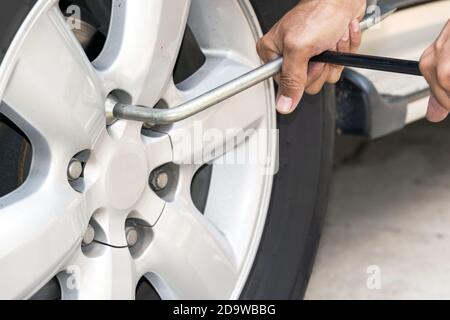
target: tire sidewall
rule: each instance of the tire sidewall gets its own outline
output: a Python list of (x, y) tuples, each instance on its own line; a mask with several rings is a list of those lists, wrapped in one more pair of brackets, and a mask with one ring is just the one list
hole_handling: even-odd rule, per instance
[[(332, 165), (333, 161), (335, 111), (334, 87), (328, 86), (317, 96), (304, 96), (296, 111), (288, 116), (278, 116), (277, 123), (279, 131), (279, 171), (274, 178), (271, 200), (264, 231), (253, 267), (241, 296), (242, 299), (299, 299), (303, 298), (312, 268), (320, 237), (320, 233), (327, 204)], [(264, 32), (268, 31), (285, 13), (299, 2), (295, 0), (276, 1), (268, 0), (251, 0)]]

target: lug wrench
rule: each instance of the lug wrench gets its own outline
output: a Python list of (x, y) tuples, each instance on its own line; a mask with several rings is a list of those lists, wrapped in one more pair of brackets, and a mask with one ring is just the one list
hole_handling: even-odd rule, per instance
[[(256, 85), (279, 73), (281, 70), (283, 62), (283, 58), (281, 57), (224, 84), (193, 99), (173, 108), (165, 109), (148, 108), (140, 106), (130, 105), (119, 103), (115, 104), (112, 110), (107, 111), (107, 117), (109, 122), (117, 118), (138, 121), (146, 123), (150, 126), (171, 124), (185, 119), (205, 110), (231, 97)], [(414, 75), (421, 75), (419, 68), (419, 62), (382, 57), (332, 52), (327, 52), (312, 58), (311, 61), (327, 63), (344, 66), (369, 69)], [(360, 27), (363, 32), (378, 23), (395, 11), (395, 9), (384, 12), (381, 17), (369, 16), (360, 23)]]

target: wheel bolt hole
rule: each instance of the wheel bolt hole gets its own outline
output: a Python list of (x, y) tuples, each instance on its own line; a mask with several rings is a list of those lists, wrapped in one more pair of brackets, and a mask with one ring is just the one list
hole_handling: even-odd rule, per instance
[(178, 184), (179, 174), (179, 166), (172, 163), (169, 163), (158, 168), (152, 171), (149, 178), (149, 184), (152, 190), (160, 197), (166, 201), (173, 201), (174, 196)]
[(84, 169), (84, 164), (79, 160), (75, 158), (73, 158), (70, 162), (69, 164), (67, 173), (69, 181), (74, 181), (82, 177)]
[(97, 222), (96, 217), (99, 213), (99, 211), (94, 214), (89, 223), (82, 238), (81, 249), (84, 255), (90, 258), (98, 257), (104, 253), (105, 247), (102, 243), (107, 243), (106, 235), (104, 231), (101, 227), (99, 223)]
[(123, 90), (117, 89), (108, 94), (108, 95), (105, 101), (105, 106), (106, 122), (107, 126), (111, 126), (112, 125), (119, 119), (114, 118), (113, 112), (114, 108), (117, 103), (130, 104), (132, 103), (132, 98), (130, 94)]
[(142, 254), (152, 241), (153, 237), (153, 231), (151, 227), (148, 223), (143, 220), (135, 218), (130, 218), (126, 220), (125, 227), (125, 234), (129, 250), (132, 257), (136, 259)]
[(152, 172), (150, 179), (150, 183), (154, 191), (159, 192), (157, 191), (162, 191), (168, 187), (169, 183), (169, 173), (163, 169), (159, 169)]
[(67, 168), (67, 177), (68, 181), (72, 188), (78, 192), (82, 193), (86, 189), (84, 178), (84, 172), (87, 161), (88, 162), (91, 153), (90, 150), (85, 150), (73, 156), (69, 162)]
[(83, 246), (87, 246), (92, 244), (94, 242), (95, 238), (95, 229), (91, 226), (93, 225), (89, 224), (83, 237), (82, 244)]
[(131, 226), (130, 226), (126, 228), (126, 237), (127, 243), (129, 247), (132, 247), (136, 245), (138, 241), (138, 232), (136, 228)]

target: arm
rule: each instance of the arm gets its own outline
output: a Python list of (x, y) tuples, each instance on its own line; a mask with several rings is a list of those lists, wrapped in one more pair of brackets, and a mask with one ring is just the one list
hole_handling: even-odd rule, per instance
[(309, 63), (310, 58), (327, 50), (332, 50), (344, 52), (356, 52), (361, 42), (361, 32), (359, 28), (359, 20), (365, 14), (366, 0), (302, 0), (298, 5), (284, 16), (257, 44), (257, 52), (265, 63), (280, 56), (284, 56), (284, 62), (280, 76), (275, 79), (279, 85), (279, 91), (277, 99), (277, 108), (280, 113), (287, 114), (293, 111), (298, 104), (304, 92), (311, 94), (317, 94), (326, 82), (334, 83), (339, 80), (343, 68), (319, 63)]
[(431, 122), (439, 122), (444, 120), (448, 115), (450, 111), (450, 19), (446, 26), (438, 38), (424, 53), (421, 59), (420, 66), (422, 73), (432, 89), (432, 95), (429, 102), (427, 117)]

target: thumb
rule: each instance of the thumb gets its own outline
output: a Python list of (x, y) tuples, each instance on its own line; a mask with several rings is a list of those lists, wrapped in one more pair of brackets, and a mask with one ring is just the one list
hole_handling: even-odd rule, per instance
[(281, 74), (279, 80), (279, 89), (277, 101), (277, 111), (283, 114), (288, 114), (294, 111), (303, 96), (307, 79), (308, 59), (299, 55), (287, 54), (284, 58)]

